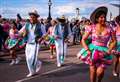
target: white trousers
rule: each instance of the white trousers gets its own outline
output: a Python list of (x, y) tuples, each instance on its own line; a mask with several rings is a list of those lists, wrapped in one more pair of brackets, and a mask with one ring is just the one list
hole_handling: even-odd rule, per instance
[(37, 69), (38, 65), (39, 67), (41, 63), (42, 62), (38, 60), (39, 44), (35, 44), (37, 43), (33, 44), (26, 44), (26, 47), (25, 51), (27, 64), (29, 72), (30, 73), (35, 73)]
[(57, 64), (61, 64), (64, 63), (64, 60), (66, 56), (67, 52), (67, 44), (64, 42), (63, 44), (63, 40), (57, 39), (59, 40), (55, 40), (56, 51), (57, 55)]

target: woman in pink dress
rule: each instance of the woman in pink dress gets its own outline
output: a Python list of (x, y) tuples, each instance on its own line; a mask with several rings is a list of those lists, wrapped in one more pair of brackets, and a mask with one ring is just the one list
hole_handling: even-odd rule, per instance
[(120, 62), (120, 15), (115, 18), (116, 25), (115, 30), (117, 42), (115, 53), (114, 52), (115, 57), (113, 71), (113, 76), (120, 76), (120, 66), (119, 68)]
[[(104, 73), (106, 66), (111, 64), (112, 62), (112, 56), (110, 55), (111, 51), (114, 47), (116, 43), (115, 34), (113, 30), (108, 26), (107, 26), (105, 22), (106, 22), (106, 18), (107, 12), (108, 9), (106, 7), (102, 6), (102, 7), (97, 8), (92, 14), (90, 18), (91, 18), (91, 20), (94, 24), (88, 29), (86, 29), (85, 33), (82, 38), (82, 42), (81, 40), (83, 46), (83, 50), (82, 48), (81, 50), (78, 54), (79, 59), (84, 62), (84, 63), (89, 64), (90, 72), (90, 82), (101, 82), (104, 75)], [(93, 42), (88, 45), (86, 43), (86, 41), (91, 34), (92, 41)], [(109, 47), (107, 46), (110, 40), (111, 40), (110, 46)]]
[(18, 31), (16, 27), (17, 27), (17, 25), (14, 21), (13, 23), (12, 21), (11, 28), (9, 31), (9, 40), (8, 38), (6, 42), (8, 43), (7, 48), (9, 49), (11, 57), (12, 57), (12, 61), (11, 61), (10, 65), (17, 64), (19, 63), (19, 59), (16, 54), (15, 51), (17, 49), (15, 49), (19, 41), (19, 35)]
[(54, 58), (55, 48), (55, 39), (53, 35), (54, 35), (55, 26), (57, 25), (57, 21), (56, 20), (52, 20), (51, 23), (52, 26), (48, 29), (48, 32), (47, 32), (49, 36), (47, 37), (49, 37), (49, 41), (51, 53), (50, 58), (53, 59)]

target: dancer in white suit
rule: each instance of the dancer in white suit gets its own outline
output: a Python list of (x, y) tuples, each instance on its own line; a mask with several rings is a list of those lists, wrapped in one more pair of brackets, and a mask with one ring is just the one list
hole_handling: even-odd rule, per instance
[(27, 64), (29, 72), (30, 73), (26, 76), (28, 77), (32, 76), (38, 72), (40, 70), (41, 66), (41, 61), (39, 61), (37, 55), (38, 57), (39, 47), (39, 43), (42, 39), (43, 35), (45, 34), (45, 30), (42, 24), (40, 24), (40, 22), (38, 20), (39, 15), (35, 9), (34, 11), (29, 13), (30, 18), (30, 22), (27, 22), (23, 28), (19, 31), (21, 33), (19, 34), (26, 33), (24, 34), (27, 38), (27, 42), (25, 50)]
[(64, 63), (65, 57), (67, 53), (67, 43), (66, 42), (68, 41), (68, 37), (70, 37), (71, 32), (69, 26), (66, 22), (66, 20), (64, 16), (60, 17), (62, 18), (58, 18), (58, 24), (56, 26), (54, 34), (55, 32), (55, 39), (56, 37), (55, 42), (57, 57), (57, 66), (60, 67), (62, 67), (60, 66)]

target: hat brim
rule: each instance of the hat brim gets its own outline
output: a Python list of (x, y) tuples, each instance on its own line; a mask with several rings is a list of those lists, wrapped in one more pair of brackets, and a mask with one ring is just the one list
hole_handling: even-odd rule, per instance
[(60, 22), (65, 22), (65, 19), (59, 18), (56, 19)]
[(36, 14), (31, 12), (30, 11), (29, 16), (33, 15), (37, 17), (39, 17), (39, 14)]
[(94, 24), (96, 19), (95, 16), (96, 18), (96, 14), (98, 14), (100, 12), (104, 12), (104, 13), (106, 16), (108, 11), (107, 7), (103, 6), (99, 7), (93, 11), (93, 12), (90, 17), (90, 19)]

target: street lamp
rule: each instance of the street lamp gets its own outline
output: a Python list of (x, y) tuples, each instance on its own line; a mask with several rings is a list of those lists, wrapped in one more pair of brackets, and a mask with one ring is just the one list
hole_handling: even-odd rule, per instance
[(76, 19), (79, 19), (80, 12), (79, 14), (80, 9), (78, 8), (76, 8)]
[(49, 0), (48, 3), (49, 10), (48, 14), (48, 18), (47, 18), (50, 23), (51, 18), (52, 20), (51, 15), (51, 7), (52, 3), (51, 0)]

